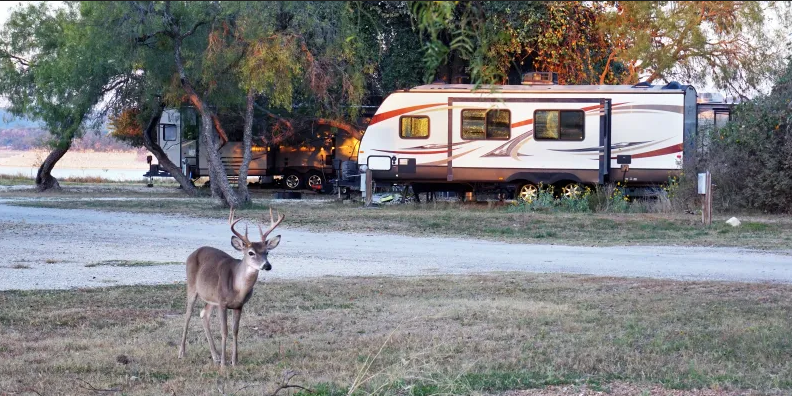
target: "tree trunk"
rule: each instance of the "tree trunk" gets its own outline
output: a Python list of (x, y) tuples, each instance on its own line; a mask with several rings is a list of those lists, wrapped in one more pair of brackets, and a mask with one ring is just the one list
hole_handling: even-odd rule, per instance
[(240, 200), (234, 189), (230, 185), (222, 160), (219, 154), (219, 148), (217, 142), (217, 136), (213, 131), (212, 117), (210, 112), (201, 100), (197, 99), (198, 103), (203, 104), (199, 108), (202, 118), (201, 133), (206, 149), (206, 154), (209, 161), (210, 183), (213, 197), (221, 202), (223, 205), (235, 208), (241, 206)]
[(197, 195), (198, 191), (190, 179), (183, 173), (181, 168), (173, 163), (159, 145), (151, 139), (151, 132), (155, 130), (163, 112), (163, 108), (161, 105), (155, 112), (143, 132), (143, 139), (144, 147), (156, 157), (160, 166), (172, 175), (186, 194), (193, 196)]
[(251, 203), (251, 199), (247, 185), (247, 179), (250, 162), (252, 158), (252, 132), (253, 112), (255, 97), (253, 89), (249, 89), (247, 96), (247, 104), (245, 118), (243, 137), (243, 158), (242, 163), (239, 169), (239, 174), (238, 191), (239, 199), (242, 204), (246, 205)]
[(56, 148), (51, 151), (39, 168), (37, 174), (35, 182), (37, 191), (42, 192), (49, 190), (60, 190), (60, 186), (56, 178), (51, 175), (52, 170), (60, 159), (64, 156), (71, 146), (72, 141), (69, 139), (65, 146)]
[[(190, 101), (196, 108), (201, 116), (201, 134), (205, 144), (210, 173), (210, 183), (213, 197), (221, 201), (225, 206), (240, 207), (240, 201), (234, 189), (231, 188), (224, 166), (219, 154), (216, 135), (213, 131), (213, 125), (214, 114), (194, 89), (187, 76), (182, 59), (181, 48), (183, 38), (193, 33), (182, 35), (176, 24), (173, 31), (175, 64), (179, 73), (181, 85), (185, 90)], [(169, 7), (170, 2), (165, 5)], [(172, 18), (167, 10), (168, 16)]]

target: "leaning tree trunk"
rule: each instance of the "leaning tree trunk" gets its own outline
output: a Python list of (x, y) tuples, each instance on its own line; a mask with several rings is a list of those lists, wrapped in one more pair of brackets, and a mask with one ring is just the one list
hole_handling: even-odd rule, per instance
[(210, 173), (210, 183), (213, 197), (220, 200), (224, 205), (232, 207), (240, 207), (240, 200), (235, 191), (230, 184), (222, 161), (219, 154), (213, 124), (213, 113), (194, 89), (187, 76), (182, 59), (181, 48), (182, 40), (193, 33), (195, 29), (185, 34), (181, 34), (178, 25), (171, 25), (175, 30), (171, 32), (174, 42), (174, 52), (175, 62), (180, 78), (181, 85), (184, 89), (190, 101), (196, 108), (201, 116), (201, 134), (205, 144)]
[(52, 170), (56, 164), (68, 151), (71, 145), (71, 139), (62, 146), (56, 147), (46, 158), (39, 168), (37, 174), (35, 182), (37, 191), (42, 192), (49, 190), (60, 190), (60, 186), (56, 178), (51, 175)]
[(157, 126), (164, 108), (160, 106), (151, 117), (148, 124), (143, 132), (143, 141), (144, 147), (156, 157), (160, 166), (172, 175), (179, 184), (184, 192), (189, 195), (196, 196), (198, 192), (191, 180), (182, 172), (181, 168), (177, 166), (169, 159), (167, 155), (158, 144), (151, 139), (151, 133)]
[(250, 162), (252, 158), (252, 132), (253, 110), (255, 98), (254, 92), (251, 88), (247, 94), (247, 101), (243, 137), (243, 159), (239, 169), (238, 195), (241, 204), (245, 205), (250, 203), (251, 199), (247, 185), (247, 180)]

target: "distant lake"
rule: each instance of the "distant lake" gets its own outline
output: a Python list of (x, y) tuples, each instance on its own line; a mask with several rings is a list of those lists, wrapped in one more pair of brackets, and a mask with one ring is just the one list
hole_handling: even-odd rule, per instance
[[(56, 166), (52, 171), (52, 175), (56, 178), (79, 177), (99, 177), (110, 180), (121, 181), (129, 180), (134, 181), (144, 179), (143, 175), (147, 172), (148, 168), (136, 169), (104, 169), (82, 168), (78, 169), (74, 168), (60, 168)], [(9, 175), (16, 175), (21, 174), (31, 178), (35, 178), (39, 167), (14, 167), (0, 166), (0, 174)]]

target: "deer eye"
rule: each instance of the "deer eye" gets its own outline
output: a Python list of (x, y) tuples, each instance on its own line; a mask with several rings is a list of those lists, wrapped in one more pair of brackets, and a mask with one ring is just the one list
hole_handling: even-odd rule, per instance
[(253, 251), (249, 251), (249, 256), (255, 256), (255, 253)]

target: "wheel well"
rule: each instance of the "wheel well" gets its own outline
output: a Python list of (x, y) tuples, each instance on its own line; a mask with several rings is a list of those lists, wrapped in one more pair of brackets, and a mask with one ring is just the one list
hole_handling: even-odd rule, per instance
[(582, 183), (578, 176), (571, 173), (544, 173), (520, 172), (512, 175), (506, 180), (511, 183), (520, 182), (529, 182), (537, 185), (541, 183), (545, 185), (561, 183), (559, 182), (566, 181), (577, 183)]

